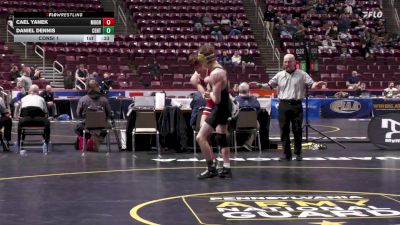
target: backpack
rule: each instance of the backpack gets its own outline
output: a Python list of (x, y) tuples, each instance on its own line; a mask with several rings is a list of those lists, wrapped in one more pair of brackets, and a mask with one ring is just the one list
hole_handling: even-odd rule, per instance
[[(76, 141), (75, 144), (75, 149), (81, 151), (83, 151), (83, 142), (84, 140), (83, 136), (78, 136)], [(87, 147), (87, 151), (94, 151), (94, 140), (92, 138), (88, 138), (90, 139), (87, 139), (87, 144), (86, 142)]]

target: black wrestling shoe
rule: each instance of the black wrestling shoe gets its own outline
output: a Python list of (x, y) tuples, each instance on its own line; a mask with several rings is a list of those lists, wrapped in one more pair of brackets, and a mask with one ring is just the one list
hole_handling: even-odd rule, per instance
[(213, 168), (209, 169), (206, 170), (197, 176), (198, 179), (200, 180), (205, 179), (212, 178), (216, 176), (218, 176), (218, 172), (214, 166)]
[(296, 161), (302, 161), (303, 159), (302, 155), (301, 154), (296, 156)]
[(223, 179), (231, 179), (232, 177), (231, 169), (229, 168), (223, 167), (218, 173), (219, 177)]
[(283, 156), (279, 158), (280, 163), (281, 162), (285, 162), (292, 161), (292, 157)]

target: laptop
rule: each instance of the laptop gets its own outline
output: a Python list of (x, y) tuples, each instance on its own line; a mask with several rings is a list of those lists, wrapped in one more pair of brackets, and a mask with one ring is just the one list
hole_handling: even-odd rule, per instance
[(134, 100), (134, 107), (132, 107), (136, 110), (154, 110), (155, 106), (155, 96), (136, 96)]

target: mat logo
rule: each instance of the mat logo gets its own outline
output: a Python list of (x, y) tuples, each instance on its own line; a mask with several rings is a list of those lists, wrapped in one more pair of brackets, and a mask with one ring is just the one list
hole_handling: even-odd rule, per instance
[(388, 129), (392, 130), (390, 132), (386, 132), (385, 137), (385, 142), (388, 143), (400, 143), (400, 139), (398, 137), (397, 139), (393, 138), (393, 135), (398, 134), (400, 134), (400, 130), (397, 130), (396, 127), (397, 125), (399, 129), (400, 127), (400, 122), (397, 121), (392, 119), (382, 119), (382, 122), (381, 127), (384, 129)]
[(358, 111), (361, 110), (361, 103), (351, 100), (339, 100), (332, 102), (330, 105), (331, 110), (338, 113), (353, 113)]
[[(154, 217), (154, 213), (161, 207), (167, 207), (171, 205), (187, 208), (187, 210), (182, 210), (173, 209), (180, 212), (175, 215), (176, 220), (185, 220), (186, 224), (244, 224), (248, 225), (259, 224), (288, 224), (288, 220), (292, 225), (317, 224), (327, 225), (356, 224), (381, 225), (382, 224), (400, 224), (400, 207), (399, 203), (400, 195), (380, 193), (349, 192), (335, 191), (300, 190), (247, 190), (241, 191), (202, 193), (169, 197), (140, 204), (131, 209), (130, 214), (134, 219), (143, 223), (156, 225), (163, 224), (162, 217), (157, 221), (149, 221), (138, 215), (139, 210), (145, 217)], [(190, 214), (185, 216), (184, 211)], [(145, 206), (147, 210), (143, 209)]]
[[(308, 194), (302, 195), (293, 194), (295, 195), (241, 195), (215, 196), (209, 197), (209, 202), (214, 205), (218, 213), (227, 220), (263, 220), (270, 221), (275, 220), (298, 219), (306, 220), (309, 219), (337, 219), (378, 218), (396, 217), (400, 215), (400, 210), (393, 208), (395, 204), (387, 202), (379, 197), (347, 194), (319, 195)], [(382, 200), (387, 203), (382, 204)]]

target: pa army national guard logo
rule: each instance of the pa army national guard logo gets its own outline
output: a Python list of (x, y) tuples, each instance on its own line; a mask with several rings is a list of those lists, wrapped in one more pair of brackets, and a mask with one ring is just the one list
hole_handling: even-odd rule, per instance
[(134, 207), (131, 211), (131, 216), (144, 224), (166, 224), (161, 221), (152, 221), (144, 218), (152, 218), (151, 214), (164, 205), (174, 205), (180, 214), (175, 214), (178, 220), (186, 220), (188, 224), (262, 224), (285, 225), (289, 224), (352, 225), (378, 225), (400, 224), (400, 195), (377, 193), (324, 191), (288, 190), (284, 191), (276, 190), (258, 190), (256, 191), (247, 191), (216, 193), (209, 193), (179, 196), (163, 199), (156, 200)]

